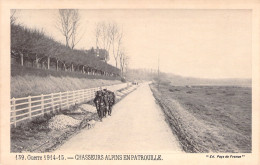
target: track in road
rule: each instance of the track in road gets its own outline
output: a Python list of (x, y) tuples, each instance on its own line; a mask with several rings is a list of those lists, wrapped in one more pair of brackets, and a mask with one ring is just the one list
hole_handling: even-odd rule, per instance
[(182, 152), (181, 148), (177, 140), (172, 133), (171, 130), (165, 121), (164, 116), (160, 108), (156, 103), (148, 84), (143, 84), (135, 91), (131, 93), (113, 107), (112, 115), (104, 119), (103, 122), (97, 122), (94, 128), (90, 129), (85, 129), (70, 139), (63, 145), (54, 152), (64, 152), (87, 151), (121, 151), (128, 152), (126, 151), (137, 152), (163, 152), (168, 151), (177, 153)]

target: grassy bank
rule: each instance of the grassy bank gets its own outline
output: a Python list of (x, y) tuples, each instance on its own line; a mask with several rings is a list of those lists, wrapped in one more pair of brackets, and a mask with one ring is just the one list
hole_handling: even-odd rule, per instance
[(159, 92), (155, 86), (151, 84), (151, 88), (157, 101), (160, 105), (165, 113), (166, 119), (173, 131), (178, 137), (184, 150), (187, 152), (234, 152), (247, 153), (252, 151), (251, 148), (252, 132), (251, 128), (252, 124), (251, 107), (251, 88), (210, 86), (195, 86), (191, 87), (187, 86), (172, 86), (166, 83), (167, 84), (161, 84)]
[(11, 97), (24, 97), (29, 95), (33, 96), (36, 95), (68, 91), (75, 90), (87, 88), (96, 87), (109, 85), (121, 83), (119, 80), (114, 80), (92, 79), (83, 78), (63, 77), (59, 77), (47, 76), (43, 77), (32, 75), (25, 75), (23, 76), (15, 76), (11, 77)]

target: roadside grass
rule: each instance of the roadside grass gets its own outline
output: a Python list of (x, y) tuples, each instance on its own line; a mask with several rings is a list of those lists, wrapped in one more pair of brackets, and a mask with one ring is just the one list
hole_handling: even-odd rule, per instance
[(11, 97), (25, 97), (31, 95), (31, 96), (43, 94), (47, 94), (52, 93), (69, 91), (95, 87), (110, 85), (122, 83), (118, 80), (114, 80), (92, 79), (81, 78), (65, 77), (56, 77), (50, 76), (42, 77), (31, 75), (25, 75), (23, 76), (15, 76), (11, 77)]
[[(45, 114), (44, 116), (38, 117), (30, 121), (19, 124), (16, 128), (14, 127), (11, 128), (11, 152), (17, 153), (20, 152), (49, 152), (53, 150), (74, 134), (78, 133), (79, 131), (87, 126), (87, 122), (91, 120), (98, 120), (98, 117), (96, 113), (86, 112), (83, 114), (79, 114), (75, 115), (74, 113), (75, 107), (71, 107), (71, 108), (57, 113)], [(77, 127), (67, 127), (64, 129), (55, 130), (51, 130), (48, 125), (51, 118), (58, 114), (63, 114), (82, 121)]]
[(252, 152), (252, 148), (251, 144), (252, 140), (252, 114), (251, 109), (252, 105), (251, 92), (251, 88), (236, 87), (228, 86), (173, 86), (167, 83), (160, 86), (160, 91), (158, 91), (155, 85), (151, 85), (151, 88), (156, 99), (165, 113), (166, 119), (173, 131), (178, 137), (185, 152), (218, 152), (247, 153)]

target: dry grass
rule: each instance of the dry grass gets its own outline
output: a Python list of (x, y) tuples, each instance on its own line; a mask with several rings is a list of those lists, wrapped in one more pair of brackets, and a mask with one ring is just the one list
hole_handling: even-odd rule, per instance
[(75, 90), (87, 88), (96, 87), (115, 84), (121, 83), (121, 82), (117, 80), (113, 80), (91, 79), (82, 78), (62, 77), (51, 77), (53, 76), (42, 77), (26, 75), (22, 76), (17, 76), (11, 77), (11, 97), (24, 97), (30, 95), (36, 95), (52, 93), (57, 92), (61, 92)]
[(184, 86), (175, 87), (168, 84), (163, 84), (158, 92), (156, 88), (152, 87), (153, 92), (157, 100), (164, 110), (167, 120), (175, 134), (177, 135), (183, 147), (186, 152), (245, 152), (243, 153), (251, 152), (251, 134), (252, 136), (251, 127), (251, 88), (211, 86), (183, 87)]
[[(61, 115), (62, 114), (70, 116), (79, 120), (81, 120), (80, 126), (68, 127), (58, 130), (51, 130), (48, 125), (51, 118), (56, 114), (45, 114), (44, 116), (35, 118), (33, 121), (29, 122), (23, 123), (15, 128), (11, 128), (11, 152), (15, 153), (24, 152), (49, 152), (54, 150), (58, 146), (65, 142), (68, 138), (77, 133), (83, 128), (87, 127), (87, 122), (91, 120), (98, 120), (98, 117), (96, 113), (87, 112), (83, 114), (74, 114), (72, 109), (70, 110), (62, 111)], [(71, 111), (73, 113), (67, 113)]]

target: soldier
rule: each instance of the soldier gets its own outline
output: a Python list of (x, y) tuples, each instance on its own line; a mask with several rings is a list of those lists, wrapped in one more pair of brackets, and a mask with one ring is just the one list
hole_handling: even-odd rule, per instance
[(115, 103), (115, 96), (114, 92), (110, 91), (111, 90), (104, 89), (105, 92), (108, 100), (108, 115), (112, 116), (111, 115), (112, 111), (112, 107)]
[(101, 104), (102, 91), (101, 93), (101, 91), (97, 91), (95, 96), (94, 100), (93, 100), (97, 110), (97, 113), (101, 121), (102, 121), (103, 114), (104, 113), (100, 111), (103, 109), (100, 108)]
[(108, 104), (108, 102), (106, 96), (105, 96), (103, 91), (101, 90), (99, 91), (98, 92), (97, 90), (96, 95), (93, 101), (94, 101), (97, 111), (98, 115), (100, 119), (101, 122), (102, 120), (103, 119), (101, 118), (106, 117), (107, 110)]
[(102, 97), (104, 104), (103, 109), (104, 107), (103, 112), (103, 116), (106, 117), (109, 107), (109, 105), (107, 91), (106, 89), (103, 89), (102, 93)]

